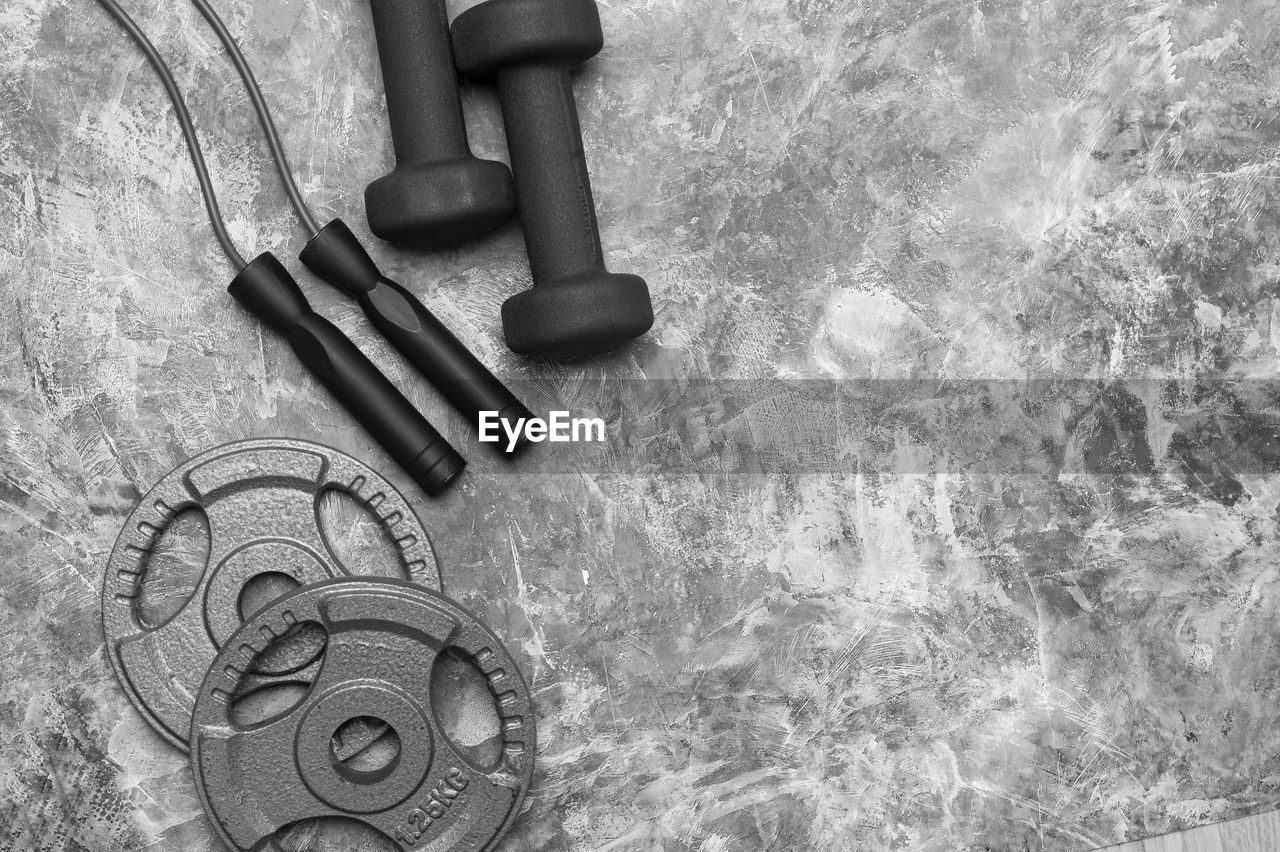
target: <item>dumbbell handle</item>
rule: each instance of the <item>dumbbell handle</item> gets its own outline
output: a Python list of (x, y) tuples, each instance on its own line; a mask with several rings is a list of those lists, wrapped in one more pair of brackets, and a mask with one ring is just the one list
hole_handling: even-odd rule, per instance
[(526, 235), (527, 249), (535, 284), (605, 267), (576, 104), (568, 67), (562, 64), (531, 63), (507, 67), (498, 72), (497, 82), (507, 134), (518, 205)]
[(451, 56), (445, 0), (370, 0), (383, 77), (394, 149), (398, 163), (405, 164), (436, 162), (470, 157), (457, 83), (457, 75), (451, 61), (431, 61), (432, 57)]
[(428, 421), (357, 347), (335, 326), (312, 310), (295, 281), (272, 254), (262, 254), (239, 273), (228, 289), (232, 296), (269, 327), (283, 335), (302, 363), (428, 494), (435, 495), (460, 472), (466, 463)]

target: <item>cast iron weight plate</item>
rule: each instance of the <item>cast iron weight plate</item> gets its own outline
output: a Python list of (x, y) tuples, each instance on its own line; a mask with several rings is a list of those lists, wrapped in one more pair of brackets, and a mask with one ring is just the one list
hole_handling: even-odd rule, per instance
[[(321, 497), (329, 490), (344, 491), (373, 512), (399, 552), (399, 564), (385, 566), (385, 572), (439, 590), (439, 568), (427, 532), (402, 495), (389, 482), (362, 463), (334, 449), (301, 440), (257, 439), (227, 444), (204, 453), (173, 470), (151, 489), (128, 518), (110, 557), (103, 587), (103, 628), (108, 655), (116, 675), (135, 707), (164, 738), (185, 751), (196, 691), (219, 647), (241, 625), (240, 594), (255, 577), (267, 573), (285, 574), (302, 586), (349, 573), (339, 562), (321, 533), (318, 512)], [(199, 507), (207, 516), (210, 539), (208, 563), (181, 609), (161, 625), (143, 623), (139, 601), (148, 556), (167, 524), (181, 511)], [(264, 677), (294, 675), (315, 662), (315, 656), (292, 659), (311, 650), (300, 642), (258, 672)]]
[[(192, 764), (198, 793), (222, 840), (235, 850), (271, 850), (277, 832), (302, 820), (326, 817), (358, 819), (404, 848), (422, 852), (474, 852), (491, 849), (513, 821), (531, 780), (535, 759), (535, 723), (530, 693), (513, 660), (493, 633), (460, 605), (438, 593), (402, 581), (339, 579), (304, 588), (277, 600), (240, 628), (221, 649), (197, 695), (190, 736)], [(244, 682), (258, 657), (281, 635), (306, 622), (320, 625), (327, 635), (327, 648), (318, 675), (299, 703), (263, 721), (246, 725), (233, 720), (234, 698), (243, 695)], [(497, 711), (500, 746), (484, 766), (473, 752), (453, 742), (431, 708), (432, 671), (446, 651), (468, 655), (486, 682)], [(340, 762), (332, 738), (348, 721), (371, 715), (384, 721), (400, 736), (399, 756), (374, 771), (357, 771)]]

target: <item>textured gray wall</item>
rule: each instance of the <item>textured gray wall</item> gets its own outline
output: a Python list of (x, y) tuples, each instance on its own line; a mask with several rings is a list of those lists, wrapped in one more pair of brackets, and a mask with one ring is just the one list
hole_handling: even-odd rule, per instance
[[(647, 276), (660, 314), (653, 334), (615, 357), (566, 370), (524, 363), (504, 350), (496, 311), (528, 276), (516, 229), (447, 255), (412, 256), (378, 245), (378, 262), (427, 300), (486, 360), (540, 397), (593, 401), (614, 430), (606, 453), (547, 454), (504, 472), (452, 427), (475, 466), (461, 488), (420, 508), (440, 551), (446, 588), (484, 616), (520, 657), (540, 701), (540, 778), (508, 849), (1075, 850), (1236, 815), (1280, 802), (1280, 494), (1273, 429), (1279, 395), (1268, 381), (1279, 356), (1280, 12), (1270, 0), (1026, 0), (632, 0), (602, 3), (609, 46), (577, 79), (583, 124), (611, 266)], [(145, 61), (92, 0), (3, 0), (0, 18), (0, 841), (15, 849), (208, 850), (211, 840), (183, 759), (150, 733), (116, 686), (102, 652), (97, 597), (104, 562), (124, 517), (142, 492), (182, 459), (234, 437), (281, 434), (333, 443), (396, 476), (388, 460), (222, 292), (229, 272), (209, 235), (173, 115)], [(275, 110), (306, 194), (362, 231), (361, 192), (391, 162), (370, 24), (363, 0), (221, 0)], [(233, 232), (243, 246), (293, 257), (301, 244), (238, 84), (200, 17), (185, 2), (127, 2), (170, 59), (190, 98)], [(433, 418), (444, 408), (336, 294), (310, 286), (316, 305), (365, 345)], [(477, 150), (501, 153), (500, 122), (487, 92), (467, 94)], [(1090, 380), (1029, 389), (1025, 379)], [(975, 447), (998, 458), (977, 468)]]

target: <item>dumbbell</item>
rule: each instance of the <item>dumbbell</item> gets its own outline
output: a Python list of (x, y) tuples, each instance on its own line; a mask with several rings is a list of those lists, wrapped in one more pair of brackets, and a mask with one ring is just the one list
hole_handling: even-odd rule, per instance
[(516, 211), (511, 174), (505, 163), (475, 158), (468, 145), (451, 46), (444, 0), (370, 0), (397, 165), (393, 171), (367, 186), (365, 197), (368, 222), (374, 234), (392, 243), (426, 247), (449, 245), (483, 234), (506, 221)]
[(501, 312), (508, 346), (517, 353), (555, 357), (587, 356), (606, 352), (648, 331), (654, 321), (648, 285), (639, 276), (606, 271), (569, 68), (597, 54), (604, 45), (601, 24), (595, 0), (488, 0), (459, 14), (451, 28), (457, 66), (470, 78), (497, 82), (514, 175), (517, 205), (523, 224), (534, 287), (505, 301)]

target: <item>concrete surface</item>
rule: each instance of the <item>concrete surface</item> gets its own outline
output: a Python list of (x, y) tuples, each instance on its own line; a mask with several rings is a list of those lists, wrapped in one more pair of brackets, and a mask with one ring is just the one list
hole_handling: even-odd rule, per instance
[(1280, 812), (1273, 811), (1208, 826), (1204, 826), (1107, 848), (1107, 852), (1268, 852), (1280, 847)]
[[(609, 446), (544, 452), (505, 470), (450, 423), (473, 471), (447, 499), (419, 504), (440, 552), (446, 587), (511, 642), (537, 692), (541, 729), (539, 784), (506, 850), (1081, 850), (1234, 817), (1280, 804), (1280, 629), (1274, 379), (1278, 350), (1280, 8), (1270, 1), (635, 0), (602, 3), (609, 47), (577, 79), (584, 129), (611, 267), (647, 276), (659, 311), (656, 331), (616, 356), (569, 368), (523, 362), (504, 350), (496, 313), (528, 276), (518, 229), (433, 257), (377, 247), (377, 258), (539, 405), (558, 398), (610, 420)], [(322, 439), (396, 475), (383, 455), (222, 292), (230, 272), (209, 235), (175, 122), (152, 73), (119, 29), (89, 0), (8, 0), (0, 5), (0, 840), (16, 850), (209, 850), (210, 836), (183, 759), (150, 733), (113, 681), (100, 640), (97, 596), (104, 562), (128, 509), (166, 470), (210, 445), (254, 434)], [(221, 0), (262, 80), (307, 195), (363, 232), (362, 189), (391, 163), (370, 21), (363, 0)], [(187, 89), (234, 234), (245, 249), (294, 257), (301, 244), (237, 81), (197, 13), (185, 3), (129, 0)], [(442, 404), (338, 296), (306, 281), (316, 305), (366, 345), (431, 417), (448, 420)], [(489, 92), (467, 92), (477, 151), (502, 154), (500, 123)]]

